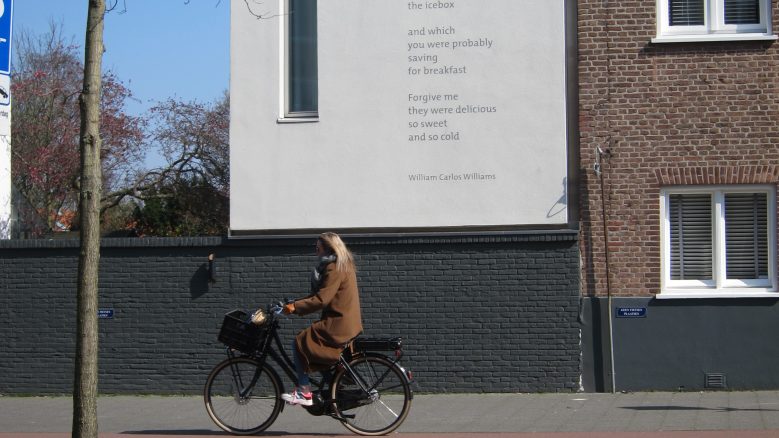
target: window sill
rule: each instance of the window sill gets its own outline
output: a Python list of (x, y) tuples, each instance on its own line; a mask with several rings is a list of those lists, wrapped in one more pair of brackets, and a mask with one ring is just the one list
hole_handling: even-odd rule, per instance
[(700, 35), (673, 35), (659, 36), (651, 39), (651, 43), (674, 43), (697, 42), (712, 42), (735, 41), (774, 41), (779, 39), (779, 36), (771, 34), (702, 34)]
[(656, 299), (716, 299), (725, 298), (729, 299), (734, 298), (770, 298), (779, 299), (779, 293), (761, 289), (752, 291), (741, 289), (698, 290), (667, 290), (655, 295)]
[(277, 124), (285, 124), (306, 123), (314, 123), (319, 122), (319, 116), (313, 117), (281, 117), (277, 119)]

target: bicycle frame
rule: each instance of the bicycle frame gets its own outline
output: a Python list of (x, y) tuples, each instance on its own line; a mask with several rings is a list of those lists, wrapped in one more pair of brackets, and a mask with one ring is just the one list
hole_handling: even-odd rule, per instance
[[(284, 348), (278, 331), (279, 323), (275, 318), (268, 322), (269, 326), (268, 333), (263, 341), (262, 345), (253, 353), (248, 356), (253, 357), (263, 366), (268, 358), (272, 359), (287, 376), (297, 385), (298, 381), (293, 361)], [(250, 383), (246, 387), (239, 381), (240, 387), (244, 389), (240, 395), (241, 397), (245, 397), (254, 385), (259, 377), (259, 375), (255, 375)], [(321, 389), (324, 383), (324, 379), (320, 380), (312, 378), (311, 382)], [(232, 358), (236, 356), (233, 350), (228, 347), (227, 352), (228, 357)], [(233, 370), (233, 374), (237, 381), (240, 379), (235, 370)]]
[[(283, 400), (285, 374), (295, 385), (299, 384), (292, 354), (297, 349), (287, 350), (279, 330), (281, 326), (280, 305), (268, 306), (268, 318), (262, 326), (250, 327), (244, 311), (233, 311), (226, 315), (219, 339), (227, 345), (227, 359), (214, 367), (207, 380), (204, 393), (208, 414), (220, 428), (230, 433), (243, 434), (260, 432), (270, 426), (285, 407)], [(413, 393), (410, 386), (414, 380), (411, 373), (399, 364), (403, 355), (401, 338), (367, 338), (359, 337), (342, 350), (337, 362), (311, 379), (314, 404), (303, 406), (309, 414), (315, 416), (328, 416), (339, 421), (348, 429), (360, 435), (376, 435), (392, 432), (402, 423), (408, 414)]]
[[(254, 353), (249, 355), (257, 360), (263, 366), (269, 357), (296, 385), (298, 384), (297, 373), (294, 367), (294, 363), (284, 347), (280, 336), (278, 332), (279, 322), (275, 316), (269, 322), (268, 332), (262, 344)], [(355, 372), (349, 364), (349, 360), (341, 354), (338, 362), (324, 373), (321, 379), (311, 378), (311, 383), (320, 393), (329, 386), (334, 375), (333, 371), (339, 367), (343, 367), (364, 394), (369, 397), (376, 388), (368, 385), (360, 374)], [(249, 384), (244, 386), (241, 378), (236, 369), (230, 369), (239, 388), (243, 388), (239, 394), (242, 399), (247, 397), (260, 377), (259, 373), (255, 374)], [(346, 419), (333, 415), (329, 406), (337, 401), (333, 400), (326, 400), (327, 414), (342, 421)], [(402, 353), (393, 360), (386, 356), (393, 364), (397, 364), (402, 356)], [(378, 379), (377, 384), (381, 382), (389, 374), (389, 369)], [(230, 358), (235, 357), (234, 351), (228, 347), (227, 354)], [(369, 354), (363, 352), (357, 354)]]

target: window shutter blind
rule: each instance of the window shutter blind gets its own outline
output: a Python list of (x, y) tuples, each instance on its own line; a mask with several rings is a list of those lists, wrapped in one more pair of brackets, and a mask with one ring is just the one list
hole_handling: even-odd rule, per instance
[(711, 196), (707, 194), (686, 195), (678, 194), (669, 196), (670, 229), (671, 239), (671, 280), (712, 280), (712, 265), (713, 249), (712, 244), (712, 215)]
[(726, 247), (726, 274), (728, 279), (759, 279), (768, 277), (768, 248), (767, 199), (765, 194), (750, 193), (746, 194), (725, 194)]
[(724, 18), (725, 24), (760, 24), (759, 0), (725, 0), (725, 11)]
[(697, 26), (704, 25), (704, 0), (667, 0), (669, 3), (669, 20), (670, 26)]

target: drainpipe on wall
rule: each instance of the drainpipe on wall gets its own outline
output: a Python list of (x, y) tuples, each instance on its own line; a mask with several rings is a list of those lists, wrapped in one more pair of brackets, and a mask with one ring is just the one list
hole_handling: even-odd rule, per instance
[(606, 203), (606, 194), (604, 177), (601, 163), (603, 159), (607, 159), (611, 157), (611, 152), (609, 148), (603, 149), (596, 147), (594, 170), (600, 181), (601, 197), (602, 217), (604, 233), (604, 245), (605, 261), (608, 319), (609, 343), (612, 393), (616, 393), (615, 363), (614, 359), (613, 314), (613, 301), (610, 284), (610, 262), (609, 239), (608, 223)]

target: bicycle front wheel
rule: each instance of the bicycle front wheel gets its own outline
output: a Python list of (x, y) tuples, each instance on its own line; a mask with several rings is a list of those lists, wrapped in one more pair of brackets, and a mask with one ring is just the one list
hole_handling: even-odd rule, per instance
[(231, 358), (217, 365), (209, 375), (204, 390), (205, 405), (209, 416), (221, 429), (234, 434), (241, 435), (256, 434), (268, 428), (278, 416), (282, 406), (280, 381), (275, 372), (269, 367), (249, 358)]
[(388, 434), (398, 428), (408, 415), (411, 404), (412, 394), (408, 380), (399, 366), (382, 356), (363, 356), (354, 360), (349, 364), (357, 377), (362, 383), (365, 389), (358, 384), (348, 370), (344, 369), (337, 373), (333, 381), (331, 392), (335, 414), (342, 419), (342, 424), (354, 433), (371, 436)]

